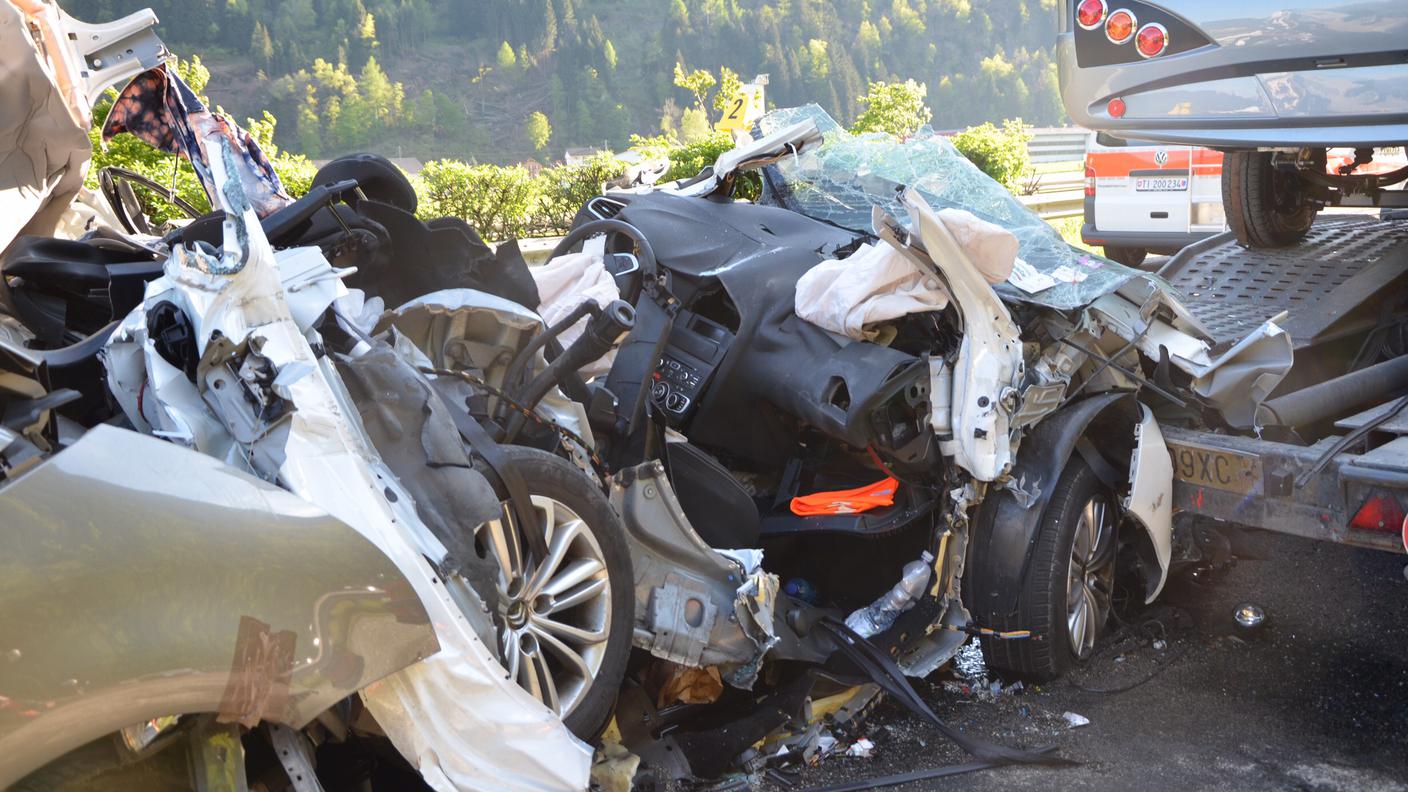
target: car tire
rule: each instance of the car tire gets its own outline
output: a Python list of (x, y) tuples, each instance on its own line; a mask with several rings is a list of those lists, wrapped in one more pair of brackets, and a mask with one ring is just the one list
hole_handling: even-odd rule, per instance
[[(995, 669), (1036, 681), (1048, 681), (1059, 677), (1075, 665), (1089, 659), (1108, 619), (1112, 600), (1117, 523), (1115, 498), (1084, 460), (1077, 456), (1066, 465), (1038, 526), (1033, 553), (1018, 592), (1016, 617), (994, 627), (1003, 632), (1029, 630), (1030, 637), (1002, 639), (984, 636), (981, 641), (988, 664)], [(1085, 620), (1077, 625), (1077, 611), (1084, 609)]]
[(1243, 151), (1229, 151), (1224, 157), (1222, 180), (1223, 205), (1228, 224), (1240, 244), (1249, 247), (1271, 248), (1291, 245), (1304, 238), (1319, 209), (1310, 197), (1307, 183), (1298, 174), (1273, 167), (1271, 152)]
[[(524, 688), (541, 700), (556, 696), (565, 725), (582, 740), (591, 741), (599, 735), (612, 712), (630, 654), (634, 624), (634, 581), (628, 544), (622, 522), (594, 480), (565, 459), (537, 449), (509, 445), (500, 448), (523, 478), (540, 519), (538, 529), (544, 531), (550, 558), (555, 556), (555, 530), (571, 526), (573, 531), (551, 573), (538, 580), (539, 559), (529, 559), (514, 585), (507, 575), (500, 593), (504, 608), (497, 616), (499, 659)], [(500, 559), (491, 523), (476, 528), (476, 549), (485, 557)], [(580, 581), (563, 585), (560, 591), (551, 591), (554, 585), (581, 577)], [(581, 664), (567, 661), (564, 651), (575, 653)], [(548, 695), (544, 675), (551, 677), (553, 694)], [(587, 593), (604, 583), (606, 592)], [(554, 534), (546, 534), (547, 524), (554, 525)]]
[(1145, 248), (1139, 247), (1106, 246), (1103, 248), (1105, 257), (1131, 268), (1138, 268), (1146, 259), (1148, 252)]

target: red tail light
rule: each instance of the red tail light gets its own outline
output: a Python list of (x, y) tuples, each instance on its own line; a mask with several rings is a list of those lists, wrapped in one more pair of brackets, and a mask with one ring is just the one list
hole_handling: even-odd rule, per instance
[(1087, 197), (1093, 197), (1096, 193), (1096, 171), (1092, 165), (1087, 164), (1085, 168), (1085, 180), (1084, 195)]
[(1082, 29), (1091, 30), (1098, 28), (1104, 22), (1107, 11), (1107, 6), (1105, 0), (1084, 0), (1078, 5), (1076, 15), (1078, 23)]
[(1145, 58), (1150, 58), (1160, 55), (1167, 49), (1169, 41), (1167, 30), (1161, 25), (1157, 23), (1151, 23), (1143, 26), (1137, 34), (1136, 47), (1140, 55)]
[(1404, 524), (1405, 517), (1404, 510), (1392, 494), (1382, 492), (1373, 495), (1366, 500), (1350, 522), (1351, 527), (1362, 530), (1392, 532), (1397, 532)]
[(1119, 9), (1109, 14), (1105, 24), (1105, 29), (1108, 40), (1115, 44), (1120, 45), (1126, 44), (1134, 37), (1137, 26), (1136, 18), (1132, 12), (1126, 9)]
[(1126, 104), (1121, 98), (1112, 98), (1107, 105), (1107, 112), (1113, 118), (1120, 118), (1124, 116), (1126, 111)]

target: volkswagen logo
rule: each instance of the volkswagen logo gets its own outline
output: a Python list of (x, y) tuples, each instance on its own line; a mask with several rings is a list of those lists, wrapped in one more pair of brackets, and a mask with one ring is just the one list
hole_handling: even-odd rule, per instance
[(1167, 163), (1169, 157), (1167, 151), (1159, 148), (1154, 155), (1154, 160), (1157, 165), (1161, 167)]

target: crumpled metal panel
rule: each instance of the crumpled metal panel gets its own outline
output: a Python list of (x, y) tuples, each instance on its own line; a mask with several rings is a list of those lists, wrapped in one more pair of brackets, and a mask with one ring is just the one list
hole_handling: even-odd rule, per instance
[[(298, 325), (280, 277), (275, 256), (246, 197), (225, 178), (229, 171), (220, 164), (225, 157), (210, 157), (226, 219), (223, 262), (240, 266), (222, 267), (220, 274), (174, 255), (165, 275), (149, 284), (147, 295), (173, 298), (192, 318), (203, 363), (196, 377), (204, 410), (228, 431), (252, 422), (273, 429), (246, 443), (231, 437), (233, 453), (246, 452), (250, 469), (350, 525), (380, 548), (406, 576), (433, 623), (442, 651), (361, 691), (365, 703), (393, 743), (436, 789), (554, 790), (586, 787), (592, 751), (570, 733), (559, 718), (509, 678), (494, 653), (480, 638), (488, 618), (481, 601), (468, 608), (447, 587), (432, 565), (445, 557), (445, 548), (417, 515), (414, 499), (373, 448), (350, 397), (330, 359), (313, 351), (316, 333)], [(226, 371), (206, 359), (212, 355), (231, 355), (234, 363), (257, 357), (273, 377), (244, 378), (239, 385), (251, 399), (216, 399), (214, 374)], [(181, 406), (160, 401), (137, 409), (179, 413)], [(256, 401), (277, 406), (278, 417), (266, 420)], [(228, 152), (228, 141), (216, 135), (204, 142)], [(137, 307), (123, 326), (135, 326), (146, 305)], [(130, 418), (146, 420), (132, 412), (133, 403), (123, 402)], [(260, 444), (274, 444), (276, 452), (259, 452)], [(115, 334), (113, 345), (133, 342)], [(314, 269), (304, 269), (305, 277), (318, 278)]]
[(1130, 463), (1130, 492), (1124, 503), (1129, 515), (1146, 531), (1154, 552), (1153, 564), (1158, 568), (1149, 570), (1145, 602), (1150, 603), (1159, 595), (1166, 581), (1171, 558), (1173, 505), (1173, 468), (1170, 454), (1156, 420), (1148, 407), (1140, 405), (1141, 415), (1140, 423), (1134, 427), (1136, 444)]
[(324, 709), (368, 684), (436, 652), (438, 642), (425, 609), (395, 564), (350, 526), (306, 501), (193, 451), (132, 432), (99, 424), (74, 444), (0, 489), (0, 700), (0, 788), (72, 748), (133, 723), (174, 713), (219, 712), (225, 719), (252, 723), (262, 719), (300, 727)]
[(872, 207), (877, 206), (891, 216), (907, 218), (896, 188), (902, 185), (917, 190), (936, 211), (950, 207), (966, 210), (1013, 233), (1019, 241), (1019, 257), (1036, 270), (1055, 279), (1056, 284), (1032, 295), (1007, 283), (996, 287), (1003, 298), (1043, 305), (1061, 310), (1075, 309), (1137, 277), (1157, 280), (1147, 274), (1069, 246), (1052, 227), (1024, 206), (1011, 192), (978, 169), (945, 138), (926, 126), (903, 142), (883, 133), (851, 135), (817, 105), (773, 110), (758, 122), (765, 136), (810, 119), (824, 135), (824, 144), (781, 159), (764, 170), (765, 200), (860, 233), (869, 233)]

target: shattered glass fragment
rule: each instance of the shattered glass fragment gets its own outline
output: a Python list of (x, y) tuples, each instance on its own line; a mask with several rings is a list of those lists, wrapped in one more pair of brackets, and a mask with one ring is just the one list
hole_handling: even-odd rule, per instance
[[(873, 205), (904, 221), (908, 214), (900, 204), (901, 187), (915, 187), (935, 210), (960, 208), (1010, 231), (1018, 240), (1020, 257), (1029, 267), (1025, 288), (1010, 281), (994, 287), (1005, 300), (1033, 303), (1061, 310), (1076, 309), (1136, 278), (1145, 278), (1169, 288), (1154, 276), (1081, 251), (1067, 244), (1057, 231), (1024, 206), (1015, 196), (972, 164), (946, 138), (926, 126), (903, 142), (881, 133), (852, 135), (817, 105), (775, 110), (758, 121), (763, 136), (810, 119), (825, 137), (822, 145), (779, 160), (763, 170), (764, 192), (761, 202), (781, 206), (853, 231), (870, 234)], [(1029, 291), (1031, 270), (1047, 277), (1039, 280), (1043, 287)]]

